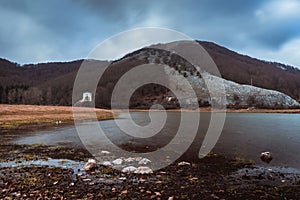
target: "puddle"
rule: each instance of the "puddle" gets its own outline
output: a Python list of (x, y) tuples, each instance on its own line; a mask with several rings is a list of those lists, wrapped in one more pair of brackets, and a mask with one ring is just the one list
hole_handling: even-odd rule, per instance
[(53, 159), (49, 158), (46, 160), (41, 160), (23, 161), (16, 161), (0, 162), (0, 168), (13, 167), (30, 166), (34, 165), (35, 166), (43, 166), (58, 167), (72, 169), (74, 170), (74, 174), (78, 174), (84, 165), (86, 163), (65, 159)]
[(81, 162), (65, 159), (53, 159), (49, 158), (48, 160), (44, 160), (22, 161), (18, 161), (0, 162), (0, 174), (5, 176), (7, 168), (27, 167), (34, 166), (61, 167), (59, 168), (65, 169), (69, 169), (73, 170), (73, 174), (71, 174), (72, 180), (76, 182), (79, 178), (80, 179), (84, 182), (88, 182), (90, 185), (98, 183), (113, 184), (118, 184), (122, 183), (124, 179), (118, 177), (103, 173), (102, 172), (103, 169), (101, 167), (94, 172), (92, 173), (88, 173), (82, 170), (81, 170), (86, 162)]

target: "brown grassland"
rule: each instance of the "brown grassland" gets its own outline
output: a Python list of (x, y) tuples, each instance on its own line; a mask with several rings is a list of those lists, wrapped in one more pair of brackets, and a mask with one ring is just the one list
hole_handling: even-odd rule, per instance
[[(0, 104), (0, 128), (9, 129), (18, 128), (23, 126), (34, 125), (55, 125), (56, 122), (61, 121), (62, 124), (69, 124), (74, 122), (73, 117), (72, 107), (62, 106), (47, 106), (25, 105), (12, 105)], [(96, 113), (98, 120), (111, 119), (114, 117), (111, 111), (103, 109), (85, 108), (76, 108), (76, 119), (85, 120), (90, 120), (94, 119), (94, 113)], [(96, 112), (90, 112), (94, 110)]]

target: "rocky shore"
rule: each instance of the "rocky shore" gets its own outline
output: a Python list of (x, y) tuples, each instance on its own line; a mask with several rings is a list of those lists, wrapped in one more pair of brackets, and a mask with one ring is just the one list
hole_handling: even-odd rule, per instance
[(219, 155), (211, 154), (203, 159), (194, 161), (184, 160), (184, 157), (167, 167), (149, 174), (140, 174), (120, 171), (97, 163), (92, 170), (86, 171), (82, 169), (84, 165), (91, 156), (85, 149), (74, 149), (56, 146), (47, 146), (39, 144), (35, 145), (19, 145), (6, 143), (1, 145), (0, 182), (0, 198), (3, 199), (170, 199), (274, 199), (299, 199), (300, 193), (300, 175), (296, 172), (285, 170), (278, 168), (274, 169), (266, 167), (258, 167), (252, 162), (239, 158), (229, 158)]

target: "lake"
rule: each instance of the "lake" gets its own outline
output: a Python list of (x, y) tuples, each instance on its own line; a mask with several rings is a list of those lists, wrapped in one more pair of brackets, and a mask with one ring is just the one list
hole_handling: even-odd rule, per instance
[[(212, 152), (224, 155), (241, 157), (246, 159), (250, 159), (255, 161), (257, 165), (266, 165), (260, 161), (259, 156), (261, 152), (266, 151), (272, 152), (274, 159), (269, 165), (274, 166), (289, 167), (300, 168), (300, 114), (275, 114), (253, 113), (227, 113), (224, 127), (220, 137)], [(140, 151), (146, 150), (149, 151), (154, 151), (167, 145), (175, 135), (179, 127), (181, 116), (179, 112), (167, 112), (167, 119), (164, 127), (157, 134), (147, 138), (136, 138), (125, 133), (116, 124), (117, 121), (127, 125), (130, 116), (122, 114), (116, 120), (109, 120), (97, 122), (85, 122), (80, 125), (80, 129), (87, 131), (87, 136), (84, 143), (92, 148), (94, 147), (109, 150), (110, 147), (106, 140), (96, 140), (97, 132), (90, 128), (99, 123), (109, 140), (115, 144), (129, 150), (131, 145), (136, 147)], [(20, 144), (24, 144), (43, 143), (49, 145), (65, 145), (73, 147), (82, 147), (83, 145), (80, 139), (82, 135), (79, 137), (75, 126), (69, 126), (67, 127), (60, 127), (46, 131), (38, 131), (24, 137), (16, 139), (14, 142)], [(199, 128), (194, 142), (187, 152), (187, 155), (197, 156), (210, 121), (210, 113), (201, 113)], [(140, 126), (147, 126), (150, 120), (148, 112), (131, 112), (131, 118)], [(195, 113), (186, 113), (190, 118), (191, 127), (192, 126)], [(183, 136), (181, 139), (182, 143), (188, 142)], [(190, 131), (186, 128), (186, 135)]]

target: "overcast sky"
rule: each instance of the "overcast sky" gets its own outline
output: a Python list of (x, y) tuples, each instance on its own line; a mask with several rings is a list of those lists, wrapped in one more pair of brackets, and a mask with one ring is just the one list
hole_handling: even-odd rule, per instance
[(107, 38), (120, 32), (139, 27), (156, 27), (169, 28), (183, 33), (195, 39), (211, 41), (241, 53), (266, 60), (276, 61), (300, 67), (300, 0), (275, 0), (271, 1), (255, 0), (248, 1), (240, 0), (155, 0), (148, 1), (144, 0), (64, 0), (39, 1), (29, 0), (0, 0), (0, 57), (2, 57), (21, 64), (54, 61), (66, 61), (85, 58), (94, 47)]

